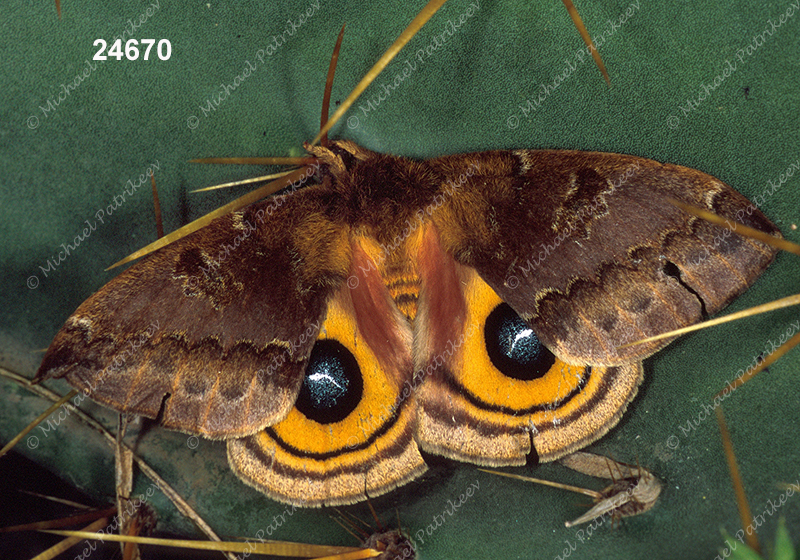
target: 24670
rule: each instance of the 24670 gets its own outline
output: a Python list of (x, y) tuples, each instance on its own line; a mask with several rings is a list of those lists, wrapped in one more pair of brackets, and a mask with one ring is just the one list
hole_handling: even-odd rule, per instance
[[(143, 51), (143, 60), (149, 60), (150, 51), (156, 43), (156, 39), (142, 39), (140, 42), (135, 39), (129, 39), (125, 44), (123, 53), (122, 39), (118, 39), (113, 42), (107, 52), (107, 55), (103, 54), (107, 46), (107, 42), (103, 39), (97, 39), (92, 45), (100, 47), (93, 57), (94, 60), (99, 60), (104, 61), (109, 57), (115, 57), (118, 61), (124, 57), (132, 61), (138, 59), (140, 54), (139, 45), (141, 44)], [(165, 38), (158, 41), (156, 50), (159, 60), (168, 60), (171, 55), (171, 42)]]

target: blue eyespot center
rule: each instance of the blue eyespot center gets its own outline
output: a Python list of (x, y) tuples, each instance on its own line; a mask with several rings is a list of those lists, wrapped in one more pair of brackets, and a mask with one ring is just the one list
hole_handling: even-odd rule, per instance
[(296, 404), (297, 409), (309, 419), (325, 424), (338, 422), (346, 418), (357, 406), (363, 395), (363, 380), (357, 361), (353, 355), (344, 345), (333, 339), (325, 339), (316, 341), (309, 358), (303, 382)]
[(555, 356), (543, 345), (529, 325), (507, 304), (501, 303), (487, 317), (484, 329), (486, 348), (489, 356), (493, 364), (500, 372), (509, 377), (521, 380), (530, 380), (542, 377), (547, 373), (555, 361)]

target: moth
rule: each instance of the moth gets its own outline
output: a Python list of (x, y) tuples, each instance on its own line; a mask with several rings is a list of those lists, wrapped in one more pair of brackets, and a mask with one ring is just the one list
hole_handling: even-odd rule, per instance
[(291, 190), (226, 216), (164, 248), (123, 272), (80, 306), (55, 337), (36, 379), (62, 378), (103, 405), (156, 419), (168, 428), (227, 442), (229, 465), (241, 479), (274, 499), (303, 506), (347, 504), (385, 493), (419, 476), (427, 469), (421, 451), (482, 465), (501, 466), (560, 459), (600, 438), (617, 423), (643, 379), (642, 361), (670, 340), (632, 346), (624, 344), (685, 326), (716, 312), (745, 290), (773, 260), (775, 250), (682, 212), (668, 201), (672, 198), (778, 236), (778, 230), (752, 203), (721, 181), (693, 169), (620, 154), (546, 150), (491, 151), (419, 161), (373, 152), (346, 140), (305, 148), (316, 161)]

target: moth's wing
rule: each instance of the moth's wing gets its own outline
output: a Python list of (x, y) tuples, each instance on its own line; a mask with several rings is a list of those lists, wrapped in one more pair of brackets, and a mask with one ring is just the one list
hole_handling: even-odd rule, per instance
[(362, 247), (362, 240), (355, 238), (352, 247), (353, 260), (348, 281), (330, 298), (325, 319), (308, 363), (304, 385), (295, 406), (284, 420), (252, 436), (227, 441), (230, 466), (244, 481), (275, 499), (307, 507), (312, 506), (348, 504), (387, 492), (421, 474), (426, 468), (415, 441), (416, 400), (399, 398), (412, 375), (412, 333), (406, 318), (398, 311), (373, 261)]
[(481, 277), (475, 269), (459, 264), (443, 250), (437, 226), (430, 226), (426, 231), (419, 262), (421, 283), (418, 314), (415, 323), (415, 376), (402, 398), (416, 398), (418, 411), (417, 442), (423, 450), (460, 460), (486, 465), (521, 465), (534, 448), (540, 461), (554, 460), (593, 442), (615, 425), (636, 393), (642, 378), (642, 364), (638, 361), (617, 366), (590, 366), (585, 363), (569, 364), (546, 348), (529, 326)]
[(619, 349), (619, 345), (696, 322), (705, 312), (716, 312), (753, 282), (775, 255), (771, 248), (683, 213), (665, 200), (670, 196), (773, 234), (778, 230), (742, 196), (717, 180), (698, 171), (628, 156), (579, 152), (523, 151), (486, 153), (442, 158), (428, 162), (444, 179), (438, 194), (424, 211), (430, 222), (420, 259), (421, 286), (419, 312), (415, 326), (416, 390), (418, 397), (418, 442), (424, 450), (482, 464), (521, 464), (533, 447), (541, 460), (553, 460), (591, 443), (615, 425), (636, 391), (642, 377), (641, 360), (667, 342)]
[(619, 365), (642, 359), (670, 342), (664, 341), (623, 348), (618, 346), (698, 322), (704, 313), (714, 314), (745, 290), (773, 260), (775, 249), (685, 213), (667, 201), (671, 197), (777, 236), (778, 229), (747, 199), (717, 179), (696, 170), (631, 156), (601, 153), (523, 150), (512, 152), (491, 152), (432, 160), (431, 164), (445, 178), (440, 194), (443, 203), (430, 215), (440, 232), (443, 248), (459, 263), (474, 268), (493, 290), (531, 325), (540, 339), (566, 362), (599, 365)]
[(249, 435), (285, 417), (294, 402), (302, 382), (305, 365), (325, 313), (326, 299), (345, 281), (351, 258), (345, 228), (324, 217), (317, 186), (293, 194), (290, 202), (283, 196), (268, 199), (236, 213), (221, 217), (207, 227), (164, 248), (117, 276), (81, 305), (57, 334), (37, 374), (37, 379), (63, 378), (86, 395), (112, 408), (158, 418), (165, 427), (215, 438)]

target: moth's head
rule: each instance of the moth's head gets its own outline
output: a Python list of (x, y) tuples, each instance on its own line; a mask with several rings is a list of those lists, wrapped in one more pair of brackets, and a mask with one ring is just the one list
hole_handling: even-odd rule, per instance
[(338, 184), (349, 182), (350, 170), (363, 164), (374, 160), (382, 155), (363, 148), (350, 141), (345, 140), (329, 141), (326, 145), (312, 145), (308, 142), (304, 143), (305, 150), (312, 156), (317, 158), (323, 175), (332, 177)]

